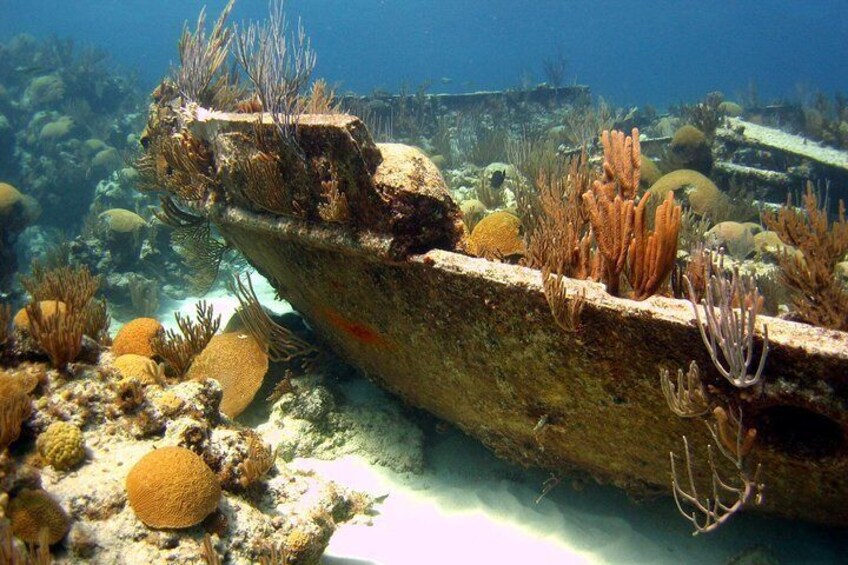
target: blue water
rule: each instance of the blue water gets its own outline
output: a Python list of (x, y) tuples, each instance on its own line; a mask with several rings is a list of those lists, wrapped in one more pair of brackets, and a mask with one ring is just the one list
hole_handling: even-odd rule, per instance
[[(594, 91), (620, 105), (649, 103), (658, 106), (701, 98), (707, 92), (720, 89), (729, 97), (738, 97), (754, 83), (761, 98), (794, 98), (813, 90), (848, 91), (848, 74), (843, 70), (848, 54), (848, 3), (841, 0), (801, 2), (786, 0), (697, 2), (681, 1), (451, 0), (289, 0), (287, 12), (293, 17), (301, 17), (319, 55), (317, 73), (343, 89), (366, 93), (377, 87), (395, 92), (404, 81), (412, 88), (431, 80), (430, 92), (511, 88), (528, 79), (544, 81), (543, 61), (561, 53), (569, 60), (566, 81), (590, 85)], [(42, 37), (54, 33), (107, 48), (120, 66), (137, 70), (145, 86), (153, 86), (175, 58), (177, 36), (184, 20), (194, 21), (199, 8), (206, 3), (211, 14), (217, 14), (225, 1), (121, 0), (0, 0), (0, 42), (21, 31)], [(235, 5), (234, 20), (262, 18), (268, 11), (265, 0), (241, 0)]]

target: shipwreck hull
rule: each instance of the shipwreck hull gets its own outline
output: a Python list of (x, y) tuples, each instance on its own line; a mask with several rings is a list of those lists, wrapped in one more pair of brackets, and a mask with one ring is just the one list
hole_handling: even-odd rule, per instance
[[(375, 242), (363, 244), (328, 230), (306, 226), (295, 220), (266, 217), (230, 209), (213, 214), (217, 227), (283, 294), (333, 350), (401, 399), (458, 426), (506, 459), (522, 465), (556, 470), (579, 469), (636, 493), (669, 490), (669, 451), (681, 452), (681, 436), (686, 434), (701, 467), (706, 467), (705, 448), (710, 439), (701, 422), (678, 418), (669, 410), (659, 387), (658, 366), (685, 367), (695, 359), (716, 385), (721, 385), (699, 336), (689, 302), (659, 298), (638, 302), (611, 297), (597, 284), (566, 280), (571, 293), (587, 292), (578, 333), (565, 333), (554, 321), (544, 295), (540, 272), (437, 250), (398, 262), (381, 255)], [(766, 494), (762, 509), (780, 515), (827, 523), (848, 524), (848, 452), (845, 445), (846, 415), (844, 403), (848, 382), (848, 335), (768, 318), (771, 343), (762, 395), (745, 403), (745, 423), (758, 429), (760, 441), (752, 457), (762, 463)]]
[[(567, 332), (555, 322), (544, 294), (541, 272), (452, 252), (467, 247), (460, 212), (448, 194), (438, 170), (421, 151), (401, 145), (375, 145), (357, 117), (308, 115), (299, 118), (296, 144), (274, 141), (276, 124), (269, 114), (228, 114), (180, 104), (179, 97), (167, 83), (156, 91), (145, 138), (148, 175), (192, 212), (175, 217), (205, 216), (271, 283), (301, 314), (328, 347), (405, 401), (457, 426), (503, 457), (521, 465), (560, 471), (580, 470), (637, 494), (670, 493), (669, 452), (682, 453), (682, 435), (692, 447), (696, 480), (703, 485), (708, 480), (707, 446), (711, 438), (702, 420), (678, 418), (666, 404), (659, 382), (659, 368), (685, 369), (693, 359), (699, 364), (708, 393), (721, 405), (742, 407), (744, 428), (758, 431), (750, 459), (761, 464), (766, 497), (759, 509), (782, 516), (848, 526), (848, 334), (765, 317), (771, 343), (761, 385), (751, 390), (736, 390), (717, 373), (702, 342), (690, 302), (656, 297), (642, 302), (612, 297), (597, 283), (563, 280), (570, 297), (586, 293), (577, 332)], [(757, 335), (757, 354), (764, 345)]]

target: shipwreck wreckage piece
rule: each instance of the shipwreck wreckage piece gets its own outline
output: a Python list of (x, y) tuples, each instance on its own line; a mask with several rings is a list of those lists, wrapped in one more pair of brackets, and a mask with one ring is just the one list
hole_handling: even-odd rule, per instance
[[(149, 153), (174, 138), (204, 150), (206, 197), (185, 205), (206, 218), (278, 289), (328, 346), (387, 390), (465, 431), (503, 457), (524, 466), (560, 471), (580, 470), (639, 495), (670, 492), (668, 455), (686, 434), (694, 450), (705, 450), (710, 439), (702, 424), (679, 418), (668, 409), (658, 381), (658, 367), (679, 368), (697, 360), (712, 393), (741, 403), (746, 426), (756, 428), (759, 440), (752, 456), (762, 463), (767, 492), (761, 511), (830, 524), (848, 525), (848, 409), (848, 334), (766, 317), (770, 346), (761, 392), (741, 400), (714, 370), (694, 322), (690, 302), (657, 297), (641, 302), (612, 297), (598, 283), (564, 280), (568, 295), (584, 295), (579, 332), (565, 333), (554, 320), (545, 297), (540, 271), (462, 255), (464, 238), (458, 207), (451, 201), (438, 170), (419, 150), (407, 146), (374, 144), (360, 120), (349, 115), (302, 116), (296, 131), (298, 147), (277, 143), (278, 155), (269, 157), (268, 134), (276, 127), (269, 115), (217, 113), (159, 96), (152, 108), (145, 141)], [(288, 213), (269, 212), (266, 198), (247, 188), (246, 161), (276, 162), (262, 189), (290, 194), (299, 204)], [(173, 161), (154, 154), (150, 157), (161, 175), (174, 175)], [(327, 222), (319, 212), (332, 200), (348, 211)], [(298, 153), (304, 168), (290, 171), (291, 153)], [(705, 463), (700, 479), (708, 477)]]
[(838, 198), (848, 199), (848, 152), (819, 143), (800, 136), (738, 118), (729, 118), (716, 131), (716, 147), (714, 151), (717, 158), (711, 175), (717, 179), (723, 178), (728, 182), (732, 180), (745, 182), (767, 189), (759, 191), (758, 197), (768, 196), (770, 200), (784, 201), (788, 191), (796, 191), (809, 180), (832, 180), (836, 189), (842, 188), (843, 192), (832, 195)]

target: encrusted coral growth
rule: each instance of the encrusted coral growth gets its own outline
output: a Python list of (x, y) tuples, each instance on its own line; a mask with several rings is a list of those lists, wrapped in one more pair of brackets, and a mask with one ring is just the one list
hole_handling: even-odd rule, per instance
[(768, 228), (777, 232), (782, 242), (799, 250), (800, 255), (784, 250), (779, 259), (781, 281), (792, 290), (792, 302), (799, 316), (808, 323), (819, 326), (848, 331), (848, 292), (835, 274), (836, 263), (842, 261), (848, 251), (848, 223), (843, 200), (839, 202), (836, 221), (829, 221), (826, 207), (820, 205), (812, 184), (808, 182), (803, 199), (803, 211), (793, 208), (790, 196), (786, 204), (776, 213), (764, 211), (762, 220)]

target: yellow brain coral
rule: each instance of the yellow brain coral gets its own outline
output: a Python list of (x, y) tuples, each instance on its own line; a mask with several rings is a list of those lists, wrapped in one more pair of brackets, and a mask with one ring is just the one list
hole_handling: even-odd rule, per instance
[(216, 509), (221, 496), (221, 488), (218, 478), (198, 455), (183, 447), (165, 447), (154, 450), (140, 459), (129, 472), (126, 479), (126, 487), (128, 500), (136, 515), (147, 526), (155, 528), (186, 528), (197, 524)]
[(13, 213), (22, 200), (23, 196), (15, 187), (8, 183), (0, 182), (0, 218), (4, 218)]
[[(64, 315), (66, 311), (66, 306), (63, 302), (54, 300), (39, 301), (39, 306), (45, 319), (52, 317), (57, 313)], [(23, 308), (15, 314), (13, 321), (14, 328), (26, 330), (29, 328), (29, 318), (25, 308)]]
[(212, 378), (219, 382), (223, 392), (220, 410), (230, 418), (235, 418), (248, 406), (261, 386), (269, 365), (268, 355), (264, 348), (249, 334), (236, 332), (215, 335), (206, 347), (194, 360), (187, 374), (187, 379), (197, 379)]
[(521, 236), (521, 223), (519, 218), (510, 212), (498, 211), (486, 216), (477, 223), (470, 236), (471, 251), (476, 255), (482, 257), (521, 255), (525, 252), (524, 243)]
[(54, 422), (37, 438), (36, 445), (39, 453), (48, 464), (59, 470), (71, 469), (83, 460), (85, 456), (85, 447), (83, 433), (77, 426), (66, 422)]
[(11, 523), (12, 533), (24, 542), (37, 543), (41, 529), (46, 527), (48, 543), (52, 545), (56, 543), (66, 535), (70, 528), (70, 519), (59, 504), (44, 490), (37, 490), (23, 489), (9, 504), (7, 514)]
[(138, 318), (128, 323), (121, 328), (116, 335), (113, 341), (112, 352), (116, 357), (131, 353), (148, 357), (153, 357), (153, 352), (150, 344), (150, 340), (163, 330), (162, 324), (156, 320), (151, 318)]
[(120, 374), (124, 378), (134, 378), (144, 385), (157, 384), (156, 377), (158, 370), (157, 364), (151, 359), (142, 355), (134, 354), (130, 353), (119, 356), (113, 361), (112, 365)]

